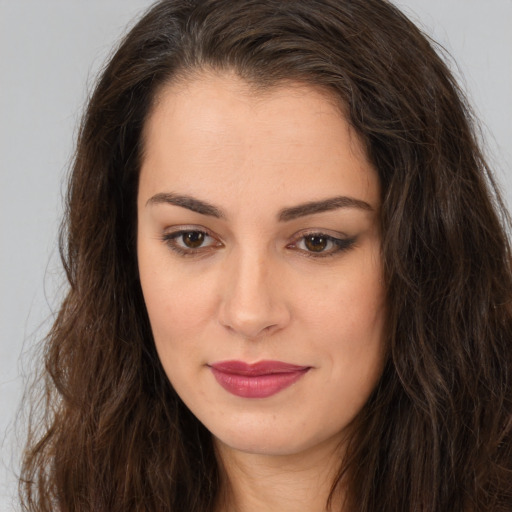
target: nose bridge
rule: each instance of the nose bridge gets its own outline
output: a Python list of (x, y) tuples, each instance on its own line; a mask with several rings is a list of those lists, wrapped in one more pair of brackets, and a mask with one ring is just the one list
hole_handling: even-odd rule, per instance
[(289, 312), (278, 283), (279, 267), (278, 261), (266, 250), (260, 246), (256, 248), (252, 247), (242, 247), (232, 253), (226, 262), (226, 268), (223, 281), (220, 314), (221, 323), (231, 330), (246, 338), (256, 338), (264, 334), (268, 334), (283, 327), (289, 319)]

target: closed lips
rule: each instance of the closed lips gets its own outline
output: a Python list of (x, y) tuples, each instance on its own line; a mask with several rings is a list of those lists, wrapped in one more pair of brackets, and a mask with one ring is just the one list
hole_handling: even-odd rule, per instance
[(251, 364), (240, 361), (224, 361), (208, 365), (217, 381), (225, 390), (234, 395), (245, 398), (266, 398), (272, 396), (290, 386), (297, 381), (308, 372), (311, 367), (295, 365), (278, 361), (262, 361), (257, 363)]

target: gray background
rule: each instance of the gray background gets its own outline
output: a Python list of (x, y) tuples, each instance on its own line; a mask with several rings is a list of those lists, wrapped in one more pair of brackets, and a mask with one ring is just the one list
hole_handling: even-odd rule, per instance
[[(22, 419), (17, 413), (22, 394), (24, 380), (31, 375), (33, 349), (47, 331), (62, 294), (63, 282), (56, 245), (66, 171), (72, 155), (74, 138), (82, 107), (96, 75), (113, 44), (131, 22), (152, 2), (145, 0), (0, 0), (0, 348), (0, 511), (15, 510), (16, 474), (23, 436)], [(509, 205), (512, 199), (512, 0), (396, 0), (397, 4), (450, 52), (457, 63), (452, 65), (482, 122), (488, 154)]]

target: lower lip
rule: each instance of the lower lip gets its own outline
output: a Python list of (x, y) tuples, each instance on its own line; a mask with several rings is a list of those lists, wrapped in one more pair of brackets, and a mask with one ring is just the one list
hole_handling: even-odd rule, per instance
[(258, 375), (241, 375), (218, 370), (217, 368), (209, 367), (217, 381), (222, 387), (233, 395), (245, 398), (266, 398), (274, 395), (295, 383), (305, 375), (310, 368), (301, 369), (296, 371)]

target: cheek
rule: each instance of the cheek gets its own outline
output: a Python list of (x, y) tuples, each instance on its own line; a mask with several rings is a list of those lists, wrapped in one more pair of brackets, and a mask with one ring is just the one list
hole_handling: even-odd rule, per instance
[[(204, 359), (201, 342), (214, 317), (216, 287), (212, 279), (200, 272), (192, 274), (186, 271), (161, 250), (161, 247), (140, 243), (138, 251), (140, 281), (157, 351), (163, 366), (169, 378), (173, 380), (187, 368), (185, 362)], [(173, 363), (180, 360), (180, 364)]]
[(179, 266), (173, 262), (169, 253), (161, 248), (163, 243), (154, 239), (142, 230), (140, 229), (138, 243), (138, 263), (140, 280), (144, 298), (150, 318), (156, 327), (162, 324), (167, 326), (174, 324), (168, 320), (178, 320), (185, 321), (192, 316), (194, 309), (189, 306), (200, 297), (200, 285), (197, 279), (192, 279), (181, 272)]
[(204, 324), (211, 310), (211, 294), (206, 283), (197, 284), (193, 281), (184, 280), (167, 276), (163, 278), (156, 274), (148, 276), (141, 276), (141, 282), (145, 301), (153, 332), (157, 346), (163, 343), (177, 345), (185, 336), (189, 337), (192, 332), (198, 331)]
[(186, 390), (192, 379), (189, 374), (190, 368), (189, 361), (201, 362), (202, 358), (201, 347), (198, 341), (198, 315), (202, 306), (195, 293), (177, 293), (175, 283), (156, 281), (148, 279), (143, 282), (143, 291), (156, 350), (162, 366), (170, 382), (183, 399), (183, 389)]
[(352, 402), (356, 409), (363, 405), (381, 375), (386, 351), (386, 345), (384, 337), (386, 314), (385, 290), (382, 283), (380, 265), (376, 264), (371, 266), (365, 265), (366, 271), (345, 274), (343, 279), (333, 280), (334, 284), (326, 289), (322, 300), (302, 309), (309, 312), (309, 316), (305, 323), (311, 326), (310, 337), (315, 339), (326, 358), (324, 362), (330, 367), (326, 375), (326, 384), (339, 391), (344, 397), (343, 401)]
[(329, 332), (328, 339), (332, 341), (334, 349), (339, 348), (358, 351), (363, 350), (367, 346), (373, 346), (380, 341), (384, 327), (384, 320), (386, 312), (385, 303), (385, 292), (382, 280), (381, 266), (376, 258), (364, 258), (356, 264), (348, 265), (319, 282), (310, 281), (301, 293), (297, 290), (296, 297), (301, 311), (308, 317), (303, 321), (319, 332)]

